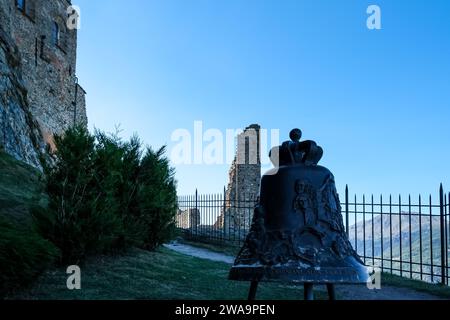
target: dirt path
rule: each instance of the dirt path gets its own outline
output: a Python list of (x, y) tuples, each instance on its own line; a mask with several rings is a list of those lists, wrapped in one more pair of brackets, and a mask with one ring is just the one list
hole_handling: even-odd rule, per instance
[[(366, 286), (356, 285), (342, 285), (340, 286), (336, 286), (337, 295), (345, 300), (440, 300), (442, 298), (426, 293), (407, 288), (389, 286), (387, 285), (382, 285), (380, 290), (369, 290)], [(234, 263), (234, 257), (224, 254), (197, 247), (175, 242), (164, 245), (165, 247), (180, 253), (204, 259), (215, 261), (224, 262), (230, 264)], [(315, 290), (326, 291), (325, 286), (317, 286)]]
[(220, 253), (214, 252), (209, 250), (188, 245), (175, 242), (171, 242), (173, 243), (163, 245), (168, 248), (177, 252), (188, 255), (204, 259), (212, 260), (213, 261), (224, 262), (232, 265), (234, 261), (234, 257), (230, 256)]

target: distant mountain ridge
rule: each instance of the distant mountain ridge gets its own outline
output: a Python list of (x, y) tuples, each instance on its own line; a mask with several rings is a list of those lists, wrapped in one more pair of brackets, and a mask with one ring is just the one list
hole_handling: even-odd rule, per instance
[[(356, 224), (351, 225), (349, 229), (349, 238), (354, 248), (361, 257), (366, 256), (366, 264), (373, 264), (373, 256), (386, 259), (383, 263), (384, 266), (390, 268), (390, 259), (397, 260), (402, 260), (402, 269), (410, 271), (410, 260), (413, 264), (413, 271), (420, 272), (420, 261), (424, 264), (429, 264), (433, 263), (433, 273), (440, 276), (441, 247), (440, 217), (436, 215), (432, 216), (425, 214), (412, 213), (410, 217), (408, 212), (402, 212), (400, 221), (398, 214), (393, 214), (391, 218), (386, 214), (375, 214), (372, 222), (370, 212), (366, 217), (366, 221), (360, 221)], [(428, 272), (432, 269), (428, 266), (422, 266), (422, 272)], [(399, 268), (401, 263), (397, 262), (393, 264), (393, 268)], [(381, 265), (381, 261), (375, 258), (375, 265)], [(357, 241), (355, 241), (355, 229), (356, 231), (356, 237)], [(414, 275), (417, 279), (418, 274)]]

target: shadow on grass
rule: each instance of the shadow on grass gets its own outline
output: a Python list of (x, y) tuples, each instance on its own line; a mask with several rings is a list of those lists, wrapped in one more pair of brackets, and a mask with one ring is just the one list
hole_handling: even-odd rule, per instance
[[(100, 257), (89, 259), (81, 269), (81, 290), (70, 291), (66, 287), (67, 276), (64, 269), (58, 269), (47, 272), (39, 278), (33, 287), (28, 290), (9, 297), (11, 299), (87, 299), (91, 300), (104, 299), (116, 299), (125, 300), (130, 299), (169, 300), (176, 299), (199, 300), (245, 300), (249, 289), (249, 283), (226, 280), (230, 266), (225, 263), (211, 261), (188, 256), (177, 253), (165, 248), (160, 248), (153, 252), (133, 249), (127, 255), (111, 257)], [(258, 290), (257, 299), (290, 300), (300, 300), (303, 296), (303, 290), (299, 287), (274, 283), (263, 283)], [(326, 299), (325, 295), (319, 292), (315, 295), (317, 299)]]
[(423, 292), (437, 296), (450, 299), (450, 287), (438, 284), (427, 283), (423, 281), (410, 279), (396, 275), (388, 273), (382, 273), (381, 280), (382, 284), (398, 287), (413, 289), (420, 292)]
[[(437, 284), (433, 284), (418, 280), (414, 280), (387, 273), (382, 273), (382, 283), (388, 285), (395, 287), (407, 288), (437, 296), (450, 299), (450, 287)], [(232, 246), (225, 244), (219, 244), (221, 243), (213, 244), (204, 242), (192, 241), (179, 238), (176, 240), (181, 243), (225, 254), (232, 256), (236, 256), (238, 253), (240, 248), (236, 246)]]

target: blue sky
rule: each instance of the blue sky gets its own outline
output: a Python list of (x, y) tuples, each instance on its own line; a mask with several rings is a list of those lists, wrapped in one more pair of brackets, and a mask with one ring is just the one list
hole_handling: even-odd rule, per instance
[[(450, 129), (450, 1), (333, 1), (179, 0), (124, 1), (114, 0), (78, 0), (73, 2), (81, 7), (81, 28), (79, 32), (78, 73), (81, 84), (87, 92), (89, 127), (112, 131), (119, 123), (125, 138), (136, 132), (149, 146), (157, 147), (167, 144), (172, 148), (171, 133), (181, 127), (193, 132), (194, 120), (203, 121), (203, 128), (234, 129), (257, 123), (268, 129), (280, 129), (281, 140), (285, 140), (291, 128), (301, 127), (305, 139), (314, 139), (326, 150), (321, 164), (333, 171), (340, 193), (348, 182), (352, 193), (436, 194), (440, 181), (450, 190)], [(192, 193), (197, 187), (201, 193), (219, 193), (227, 182), (228, 165), (178, 165), (176, 169), (180, 195)], [(381, 7), (382, 30), (366, 29), (366, 9), (371, 3)]]

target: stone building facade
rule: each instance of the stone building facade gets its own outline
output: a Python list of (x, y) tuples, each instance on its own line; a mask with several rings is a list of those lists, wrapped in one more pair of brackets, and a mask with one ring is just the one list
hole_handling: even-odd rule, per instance
[[(26, 109), (39, 131), (37, 139), (53, 146), (53, 134), (60, 134), (75, 124), (87, 125), (85, 92), (79, 84), (76, 75), (77, 33), (76, 28), (68, 28), (67, 20), (74, 13), (67, 10), (71, 7), (71, 0), (0, 0), (0, 29), (5, 39), (9, 39), (9, 52), (14, 54), (18, 60), (18, 66), (11, 66), (9, 61), (0, 61), (4, 64), (15, 68), (24, 90), (26, 102), (22, 103), (22, 108)], [(12, 130), (14, 117), (7, 119), (11, 113), (10, 106), (6, 100), (0, 107), (3, 117), (0, 130), (4, 134), (0, 138), (0, 143), (8, 152), (8, 138), (4, 133)], [(29, 162), (26, 155), (19, 156), (11, 152), (18, 158)], [(0, 92), (6, 90), (0, 86)]]
[(200, 225), (201, 221), (200, 211), (198, 209), (194, 208), (189, 208), (191, 209), (183, 210), (178, 210), (176, 217), (176, 224), (178, 228), (187, 229), (192, 229), (196, 230), (196, 228)]
[(243, 131), (237, 138), (237, 148), (235, 157), (229, 171), (229, 182), (225, 192), (225, 201), (224, 210), (217, 220), (215, 226), (223, 229), (225, 233), (239, 231), (248, 230), (250, 225), (253, 214), (253, 206), (257, 199), (259, 193), (261, 176), (260, 133), (260, 126), (256, 124), (252, 124)]

